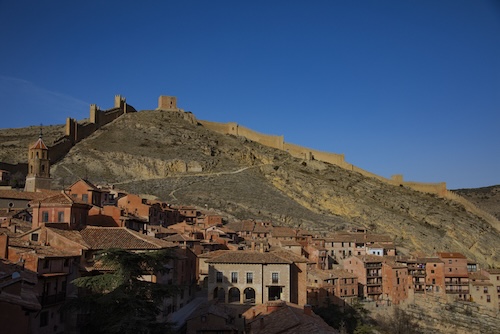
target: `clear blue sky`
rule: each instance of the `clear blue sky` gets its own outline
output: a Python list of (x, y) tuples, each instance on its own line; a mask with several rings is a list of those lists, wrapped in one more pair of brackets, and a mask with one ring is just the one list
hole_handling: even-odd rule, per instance
[(95, 103), (103, 109), (112, 108), (114, 94), (121, 94), (138, 110), (155, 109), (159, 95), (177, 95), (179, 107), (192, 112), (200, 119), (222, 122), (235, 122), (263, 133), (285, 136), (287, 142), (326, 151), (345, 154), (346, 161), (384, 177), (402, 173), (407, 181), (446, 182), (449, 189), (479, 187), (500, 184), (500, 1), (463, 0), (353, 1), (136, 1), (0, 0), (0, 128), (64, 123), (67, 116), (80, 119), (88, 117), (89, 105)]

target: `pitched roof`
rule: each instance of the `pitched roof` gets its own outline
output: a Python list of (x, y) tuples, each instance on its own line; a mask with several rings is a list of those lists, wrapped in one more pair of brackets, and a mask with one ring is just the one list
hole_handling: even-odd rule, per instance
[(231, 263), (254, 264), (292, 264), (293, 262), (282, 257), (273, 252), (264, 253), (252, 251), (230, 251), (220, 255), (205, 262), (210, 263)]
[(81, 245), (83, 249), (87, 249), (100, 250), (110, 248), (117, 248), (133, 250), (162, 249), (175, 246), (171, 243), (166, 241), (133, 231), (124, 227), (101, 227), (87, 226), (86, 228), (80, 231), (58, 229), (56, 228), (47, 228), (50, 230), (68, 239)]
[(437, 253), (438, 257), (443, 258), (457, 258), (466, 259), (466, 255), (465, 257), (463, 254), (455, 252), (439, 252)]
[(35, 192), (28, 192), (20, 191), (9, 189), (0, 189), (0, 198), (15, 199), (32, 201), (33, 200), (41, 200), (50, 196), (52, 196), (58, 193), (59, 193), (59, 191), (47, 190), (43, 190)]
[(277, 226), (273, 228), (272, 233), (271, 233), (273, 237), (294, 237), (296, 236), (296, 232), (294, 229), (287, 227), (279, 226)]
[(172, 247), (172, 243), (160, 239), (145, 235), (123, 227), (88, 227), (80, 231), (82, 237), (86, 244), (88, 244), (91, 249), (96, 249), (117, 248), (138, 250), (141, 249), (158, 249)]
[(38, 140), (31, 146), (31, 149), (39, 149), (48, 150), (47, 146), (45, 144), (40, 136)]
[[(327, 325), (323, 319), (311, 311), (310, 314), (306, 314), (303, 308), (295, 304), (282, 301), (274, 301), (252, 307), (243, 314), (245, 318), (249, 319), (248, 322), (251, 327), (252, 333), (266, 334), (285, 333), (291, 334), (316, 333), (338, 333), (338, 331)], [(252, 319), (253, 312), (259, 315)]]

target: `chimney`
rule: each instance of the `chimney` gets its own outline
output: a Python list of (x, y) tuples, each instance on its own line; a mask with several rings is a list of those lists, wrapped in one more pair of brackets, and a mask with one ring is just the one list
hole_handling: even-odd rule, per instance
[(307, 304), (305, 304), (304, 307), (304, 313), (305, 315), (309, 315), (309, 317), (312, 313), (312, 309), (311, 305)]
[(0, 258), (7, 259), (8, 259), (8, 244), (9, 238), (7, 234), (2, 234), (4, 233), (0, 234)]

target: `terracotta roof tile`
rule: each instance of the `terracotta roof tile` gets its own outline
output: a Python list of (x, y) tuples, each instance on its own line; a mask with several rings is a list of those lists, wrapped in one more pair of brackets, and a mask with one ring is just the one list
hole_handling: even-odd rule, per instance
[(41, 137), (30, 147), (33, 149), (41, 149), (48, 150), (47, 146), (46, 146)]
[[(289, 303), (282, 301), (275, 301), (255, 306), (246, 311), (243, 315), (248, 321), (252, 329), (252, 333), (264, 334), (285, 333), (291, 334), (316, 333), (339, 333), (335, 329), (327, 325), (325, 321), (313, 312), (306, 314), (303, 308), (295, 304)], [(253, 319), (252, 315), (254, 311), (258, 316)], [(273, 307), (268, 310), (268, 305)]]
[(52, 196), (59, 193), (59, 191), (47, 190), (40, 191), (36, 192), (27, 192), (8, 189), (0, 189), (0, 198), (17, 199), (32, 201), (35, 200), (41, 200), (50, 196)]
[(463, 254), (455, 252), (439, 252), (437, 253), (438, 257), (443, 258), (459, 258), (466, 259), (466, 258)]
[(294, 237), (296, 236), (296, 232), (294, 229), (287, 227), (279, 226), (277, 226), (273, 228), (271, 235), (276, 238), (279, 237)]
[(256, 252), (250, 251), (230, 251), (226, 253), (206, 261), (208, 263), (228, 263), (267, 264), (290, 264), (293, 262), (285, 259), (277, 255), (273, 252), (267, 253)]
[(118, 248), (135, 250), (144, 249), (158, 249), (172, 247), (172, 243), (136, 232), (126, 228), (120, 227), (87, 227), (80, 231), (82, 238), (91, 249), (95, 249)]

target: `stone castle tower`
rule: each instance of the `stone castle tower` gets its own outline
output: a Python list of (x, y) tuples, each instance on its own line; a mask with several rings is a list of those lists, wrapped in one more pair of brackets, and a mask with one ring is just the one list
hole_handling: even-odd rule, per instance
[(51, 189), (50, 167), (50, 163), (48, 155), (48, 149), (42, 139), (42, 133), (40, 133), (39, 139), (31, 146), (29, 147), (28, 154), (28, 172), (25, 185), (25, 191), (34, 192), (40, 189)]

